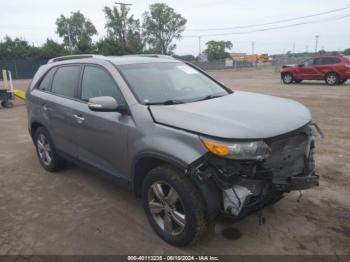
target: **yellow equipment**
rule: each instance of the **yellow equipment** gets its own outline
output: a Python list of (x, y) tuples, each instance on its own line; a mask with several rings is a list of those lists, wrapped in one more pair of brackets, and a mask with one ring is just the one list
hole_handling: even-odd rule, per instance
[(14, 90), (14, 95), (19, 98), (23, 100), (27, 99), (26, 98), (26, 93), (24, 91), (20, 90)]

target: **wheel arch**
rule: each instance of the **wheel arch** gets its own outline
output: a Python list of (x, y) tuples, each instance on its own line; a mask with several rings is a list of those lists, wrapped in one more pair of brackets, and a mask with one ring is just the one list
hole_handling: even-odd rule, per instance
[[(185, 163), (177, 158), (170, 156), (163, 155), (155, 153), (146, 153), (139, 155), (133, 163), (132, 172), (132, 188), (134, 193), (137, 197), (141, 197), (142, 186), (144, 179), (149, 171), (158, 166), (163, 165), (169, 165), (182, 171), (184, 176), (186, 175), (186, 170), (190, 165)], [(206, 205), (206, 211), (210, 219), (214, 219), (218, 215), (220, 211), (221, 199), (221, 194), (222, 194), (220, 190), (213, 180), (209, 179), (204, 183), (199, 182), (198, 180), (193, 177), (189, 177), (191, 181), (198, 190)]]
[(38, 121), (33, 121), (32, 123), (31, 121), (30, 128), (30, 134), (32, 138), (33, 139), (34, 139), (35, 133), (38, 128), (43, 127), (46, 129), (48, 129), (45, 126), (45, 125)]
[(181, 170), (181, 171), (185, 171), (188, 165), (184, 162), (174, 157), (161, 154), (153, 152), (148, 152), (146, 153), (142, 153), (138, 155), (135, 159), (132, 164), (132, 186), (134, 194), (138, 197), (141, 197), (142, 185), (143, 181), (148, 172), (154, 168), (161, 165), (169, 165)]
[(332, 74), (334, 74), (338, 76), (338, 78), (340, 78), (340, 74), (335, 71), (329, 71), (325, 73), (323, 79), (324, 77), (324, 81), (326, 79), (327, 75)]

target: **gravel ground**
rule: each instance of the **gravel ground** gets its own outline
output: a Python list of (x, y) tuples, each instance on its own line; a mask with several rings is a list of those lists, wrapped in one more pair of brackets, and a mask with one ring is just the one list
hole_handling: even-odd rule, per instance
[[(182, 254), (350, 254), (350, 200), (349, 196), (350, 182), (349, 170), (350, 166), (350, 83), (341, 86), (329, 87), (320, 82), (312, 82), (295, 85), (285, 86), (280, 83), (278, 74), (269, 69), (251, 71), (213, 71), (209, 73), (235, 90), (242, 90), (280, 96), (297, 100), (310, 108), (315, 119), (327, 134), (325, 140), (317, 139), (316, 166), (321, 179), (320, 187), (305, 191), (301, 202), (297, 203), (298, 193), (292, 192), (275, 205), (265, 209), (266, 225), (259, 225), (257, 215), (251, 215), (242, 221), (235, 223), (220, 219), (211, 225), (203, 240), (192, 246), (180, 249), (172, 247), (158, 238), (147, 222), (140, 201), (114, 184), (87, 170), (72, 165), (56, 175), (46, 172), (40, 166), (27, 130), (27, 122), (25, 104), (17, 99), (14, 109), (0, 109), (0, 255), (11, 254)], [(14, 81), (17, 88), (25, 89), (30, 81)]]

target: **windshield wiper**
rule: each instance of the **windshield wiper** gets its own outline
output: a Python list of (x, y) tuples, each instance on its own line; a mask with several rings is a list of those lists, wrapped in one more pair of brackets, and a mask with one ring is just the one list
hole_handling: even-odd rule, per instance
[(167, 101), (159, 102), (152, 102), (144, 103), (147, 105), (168, 105), (183, 104), (184, 102), (180, 100), (165, 100)]
[(205, 97), (194, 101), (195, 102), (207, 100), (221, 97), (224, 95), (209, 95)]

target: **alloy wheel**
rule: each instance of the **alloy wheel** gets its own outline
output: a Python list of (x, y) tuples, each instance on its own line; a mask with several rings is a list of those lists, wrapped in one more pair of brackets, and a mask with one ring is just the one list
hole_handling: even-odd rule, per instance
[(186, 225), (186, 215), (184, 209), (184, 207), (178, 194), (174, 188), (164, 182), (155, 182), (150, 186), (148, 193), (148, 205), (153, 218), (157, 224), (162, 230), (171, 235), (177, 235), (183, 232)]
[(43, 163), (47, 166), (48, 166), (51, 164), (52, 160), (52, 152), (51, 147), (47, 139), (44, 134), (40, 134), (37, 140), (37, 145), (39, 156)]
[(336, 84), (337, 80), (337, 76), (333, 74), (331, 74), (327, 76), (327, 83), (331, 85), (332, 85)]

